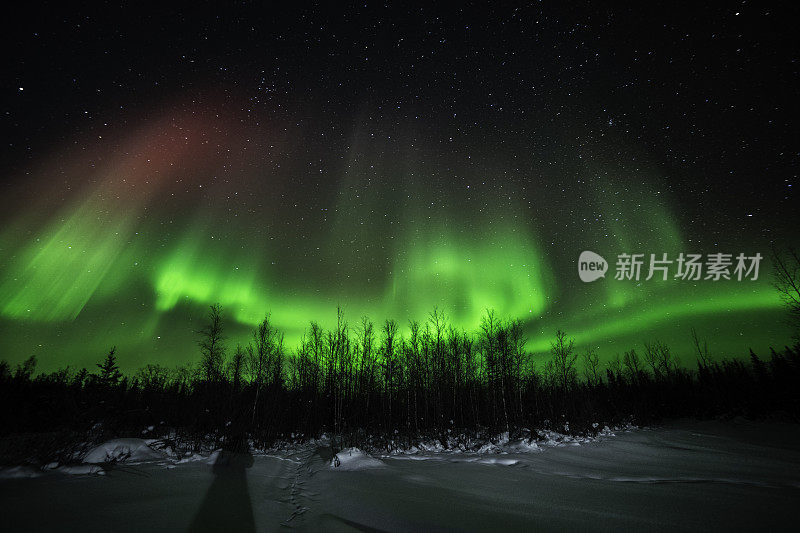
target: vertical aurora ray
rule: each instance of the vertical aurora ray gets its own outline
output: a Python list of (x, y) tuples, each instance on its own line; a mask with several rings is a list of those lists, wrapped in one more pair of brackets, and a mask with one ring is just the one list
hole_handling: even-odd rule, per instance
[[(172, 228), (182, 226), (184, 205), (200, 201), (203, 183), (226, 164), (218, 153), (230, 154), (229, 145), (241, 146), (241, 129), (232, 132), (231, 123), (237, 120), (223, 118), (210, 107), (200, 109), (158, 110), (117, 138), (94, 140), (78, 139), (40, 161), (25, 182), (25, 191), (39, 191), (30, 197), (28, 208), (13, 213), (0, 232), (0, 327), (14, 336), (11, 360), (23, 358), (33, 352), (45, 356), (45, 364), (54, 364), (58, 356), (82, 359), (90, 349), (124, 343), (141, 354), (151, 353), (157, 332), (170, 331), (161, 319), (175, 320), (163, 312), (165, 298), (173, 297), (164, 288), (163, 279), (158, 291), (150, 282), (153, 269), (169, 254), (164, 247)], [(222, 291), (239, 301), (243, 292), (257, 294), (234, 278)], [(192, 331), (188, 321), (177, 325), (176, 331)], [(251, 148), (258, 147), (259, 135), (250, 135)], [(260, 269), (248, 268), (250, 278), (258, 277)], [(246, 165), (250, 159), (241, 156), (239, 164)], [(169, 357), (178, 357), (177, 345)]]
[[(75, 208), (67, 208), (9, 259), (0, 286), (1, 311), (4, 316), (15, 319), (48, 321), (71, 320), (77, 316), (104, 280), (117, 259), (129, 242), (129, 238), (135, 223), (136, 213), (119, 212), (118, 205), (110, 208), (100, 195), (95, 195)], [(3, 248), (8, 250), (8, 236), (3, 236)]]
[[(555, 291), (555, 278), (538, 242), (530, 216), (520, 206), (522, 196), (509, 185), (502, 195), (486, 196), (467, 187), (457, 189), (432, 177), (452, 171), (424, 160), (425, 154), (411, 142), (405, 152), (398, 152), (365, 135), (368, 128), (361, 126), (351, 140), (351, 152), (341, 178), (333, 230), (328, 242), (335, 244), (327, 256), (339, 279), (356, 279), (357, 287), (339, 296), (360, 306), (357, 311), (378, 319), (393, 318), (404, 324), (409, 320), (425, 320), (434, 307), (444, 312), (458, 328), (475, 329), (488, 309), (503, 316), (528, 319), (542, 315)], [(465, 169), (464, 181), (479, 184), (490, 176), (502, 173), (489, 168)], [(416, 137), (413, 132), (403, 132), (410, 138)], [(365, 294), (363, 287), (372, 287)]]
[[(170, 176), (171, 158), (182, 158), (187, 151), (182, 139), (177, 138), (173, 120), (160, 119), (131, 135), (120, 148), (102, 158), (67, 157), (65, 182), (89, 182), (77, 192), (69, 191), (65, 205), (55, 208), (55, 214), (51, 214), (52, 202), (46, 197), (41, 199), (35, 217), (21, 217), (0, 235), (0, 243), (6, 255), (0, 280), (0, 313), (10, 318), (46, 321), (73, 320), (98, 290), (108, 293), (129, 274), (127, 267), (115, 268), (115, 264), (122, 255), (129, 255), (134, 245), (136, 229), (141, 226), (149, 204), (167, 187)], [(50, 165), (41, 171), (43, 181), (48, 184), (45, 190), (52, 189), (50, 175), (64, 174), (63, 166)], [(39, 219), (39, 230), (28, 227), (35, 218)], [(116, 270), (115, 275), (108, 276), (112, 269)]]
[(606, 304), (613, 308), (621, 308), (632, 303), (644, 301), (654, 296), (653, 291), (660, 291), (672, 287), (672, 281), (660, 284), (651, 283), (646, 285), (614, 282), (616, 255), (623, 253), (632, 254), (643, 253), (642, 280), (648, 275), (650, 253), (659, 258), (665, 252), (671, 259), (681, 252), (691, 252), (686, 247), (674, 215), (668, 205), (666, 196), (659, 187), (638, 187), (631, 179), (624, 182), (607, 178), (598, 180), (592, 189), (594, 204), (602, 216), (602, 228), (611, 238), (607, 249), (597, 251), (608, 255), (609, 267), (606, 283)]

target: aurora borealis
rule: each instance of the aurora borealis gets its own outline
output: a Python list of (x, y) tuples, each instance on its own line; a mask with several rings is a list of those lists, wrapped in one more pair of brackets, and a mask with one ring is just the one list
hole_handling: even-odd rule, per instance
[[(173, 366), (197, 359), (196, 332), (210, 304), (222, 304), (229, 343), (243, 342), (268, 311), (293, 348), (311, 319), (330, 327), (340, 304), (354, 326), (363, 314), (374, 320), (423, 320), (436, 305), (459, 327), (475, 329), (486, 309), (524, 322), (531, 351), (546, 351), (556, 329), (564, 329), (582, 347), (595, 346), (604, 359), (656, 337), (668, 343), (685, 362), (692, 362), (689, 331), (694, 326), (716, 357), (739, 355), (789, 343), (791, 333), (770, 278), (770, 250), (797, 244), (797, 128), (789, 79), (797, 79), (797, 45), (781, 41), (788, 31), (778, 10), (708, 8), (689, 15), (655, 11), (644, 23), (636, 13), (602, 9), (570, 10), (548, 4), (482, 12), (366, 7), (326, 13), (308, 10), (274, 14), (250, 5), (219, 14), (208, 6), (189, 13), (138, 13), (134, 8), (25, 18), (9, 37), (4, 65), (11, 84), (3, 89), (3, 147), (0, 228), (0, 333), (5, 358), (14, 364), (35, 353), (43, 368), (92, 365), (114, 344), (124, 370), (155, 362)], [(760, 253), (765, 256), (758, 281), (615, 281), (613, 274), (587, 285), (578, 280), (576, 260), (582, 250), (596, 251), (613, 264), (617, 253)]]

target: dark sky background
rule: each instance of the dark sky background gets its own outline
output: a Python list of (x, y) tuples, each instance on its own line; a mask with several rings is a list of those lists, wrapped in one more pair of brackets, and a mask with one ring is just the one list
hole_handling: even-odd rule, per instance
[[(222, 303), (230, 342), (241, 341), (268, 310), (293, 348), (310, 319), (330, 326), (340, 303), (354, 325), (364, 313), (374, 319), (423, 320), (435, 304), (459, 327), (474, 329), (486, 307), (524, 322), (532, 351), (545, 351), (557, 327), (567, 330), (580, 347), (596, 346), (604, 358), (659, 337), (690, 364), (689, 331), (695, 326), (717, 358), (790, 341), (783, 308), (770, 284), (770, 250), (798, 244), (797, 8), (792, 4), (730, 3), (713, 6), (570, 6), (544, 1), (519, 7), (469, 4), (460, 9), (376, 4), (281, 9), (256, 3), (200, 4), (188, 9), (101, 5), (67, 10), (29, 3), (27, 12), (9, 18), (4, 28), (0, 171), (0, 331), (5, 359), (15, 362), (35, 353), (44, 367), (93, 364), (113, 344), (125, 370), (150, 362), (176, 364), (196, 359), (195, 334), (210, 303)], [(765, 255), (758, 280), (614, 280), (614, 264), (619, 253), (669, 254), (672, 259), (680, 253)], [(577, 276), (577, 256), (583, 250), (596, 251), (612, 264), (606, 278), (584, 284)]]

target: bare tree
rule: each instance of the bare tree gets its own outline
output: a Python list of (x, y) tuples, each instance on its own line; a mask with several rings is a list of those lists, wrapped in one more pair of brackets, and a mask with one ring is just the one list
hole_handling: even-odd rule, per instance
[(398, 329), (397, 321), (391, 320), (386, 320), (382, 329), (382, 343), (380, 349), (382, 360), (381, 364), (384, 384), (384, 391), (386, 402), (386, 412), (389, 418), (385, 422), (387, 430), (391, 429), (390, 426), (392, 418), (392, 407), (396, 386), (402, 370), (400, 363), (397, 357), (396, 340)]
[(576, 376), (575, 362), (578, 356), (574, 349), (574, 340), (570, 339), (567, 343), (566, 334), (563, 330), (558, 330), (556, 334), (556, 340), (551, 343), (551, 349), (554, 371), (558, 380), (558, 383), (564, 393), (566, 392), (575, 380)]
[(777, 289), (789, 312), (790, 325), (795, 329), (794, 337), (800, 342), (800, 256), (797, 251), (792, 248), (785, 252), (773, 251), (774, 270), (773, 275), (774, 279), (773, 286)]
[(694, 327), (693, 329), (692, 327), (691, 332), (693, 344), (697, 353), (697, 358), (700, 365), (704, 367), (707, 367), (710, 361), (708, 346), (706, 340), (702, 341), (702, 347), (701, 345), (701, 341)]
[(237, 346), (229, 365), (229, 372), (234, 391), (238, 392), (241, 386), (245, 362), (245, 352), (239, 344)]
[(621, 359), (618, 352), (615, 356), (606, 363), (607, 374), (609, 375), (610, 380), (612, 375), (616, 380), (622, 375), (622, 371), (623, 367)]
[(631, 382), (636, 382), (640, 380), (642, 370), (641, 361), (635, 349), (625, 352), (623, 359), (623, 364)]
[(589, 385), (596, 385), (600, 383), (601, 379), (599, 373), (599, 357), (596, 349), (592, 348), (587, 348), (583, 355), (583, 362), (584, 366), (583, 370), (585, 379)]
[(657, 340), (651, 343), (645, 342), (644, 358), (651, 367), (654, 376), (657, 380), (671, 373), (675, 367), (675, 363), (673, 360), (672, 355), (668, 346)]
[(204, 380), (210, 382), (219, 380), (222, 376), (225, 348), (223, 344), (222, 328), (221, 307), (218, 303), (210, 306), (210, 311), (208, 317), (209, 323), (198, 332), (201, 336), (199, 343), (201, 354), (201, 373)]
[(272, 375), (271, 371), (276, 354), (278, 341), (282, 341), (282, 336), (272, 327), (268, 313), (253, 333), (253, 344), (248, 347), (246, 361), (251, 381), (255, 387), (255, 395), (251, 419), (255, 420), (259, 396), (262, 389)]
[(524, 349), (528, 339), (523, 330), (521, 320), (515, 319), (508, 326), (510, 346), (512, 351), (511, 362), (512, 390), (513, 390), (517, 413), (521, 421), (523, 415), (522, 400), (525, 372), (529, 364), (530, 354)]
[(169, 369), (157, 364), (148, 364), (144, 367), (140, 368), (135, 375), (143, 389), (152, 389), (156, 390), (165, 388), (170, 378), (170, 373)]

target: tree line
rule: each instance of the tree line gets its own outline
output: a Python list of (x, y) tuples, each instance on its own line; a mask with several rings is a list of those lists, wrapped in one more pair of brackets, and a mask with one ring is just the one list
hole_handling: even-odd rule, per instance
[[(0, 438), (21, 447), (11, 436), (46, 434), (96, 440), (125, 435), (171, 436), (198, 446), (209, 441), (234, 447), (267, 446), (277, 441), (310, 438), (328, 432), (345, 443), (386, 447), (408, 445), (421, 438), (438, 438), (445, 446), (471, 435), (490, 439), (504, 432), (519, 433), (525, 428), (543, 428), (585, 434), (606, 426), (629, 422), (643, 424), (669, 417), (735, 415), (758, 417), (778, 413), (795, 420), (800, 413), (800, 344), (761, 357), (751, 351), (744, 357), (712, 360), (705, 345), (693, 330), (695, 364), (684, 367), (663, 341), (648, 342), (602, 364), (595, 349), (579, 350), (564, 331), (555, 332), (548, 357), (536, 356), (526, 350), (526, 337), (519, 320), (502, 320), (489, 310), (475, 332), (458, 329), (436, 308), (423, 322), (412, 321), (405, 336), (396, 321), (387, 320), (378, 326), (365, 317), (352, 326), (339, 308), (335, 327), (326, 330), (312, 321), (298, 346), (290, 351), (268, 314), (254, 330), (247, 345), (227, 345), (222, 308), (216, 304), (210, 308), (205, 327), (198, 332), (199, 361), (172, 370), (152, 363), (127, 376), (120, 372), (114, 347), (93, 371), (64, 369), (36, 375), (34, 357), (14, 367), (0, 361)], [(53, 453), (54, 444), (43, 447), (42, 454)], [(0, 449), (0, 458), (15, 451)]]

